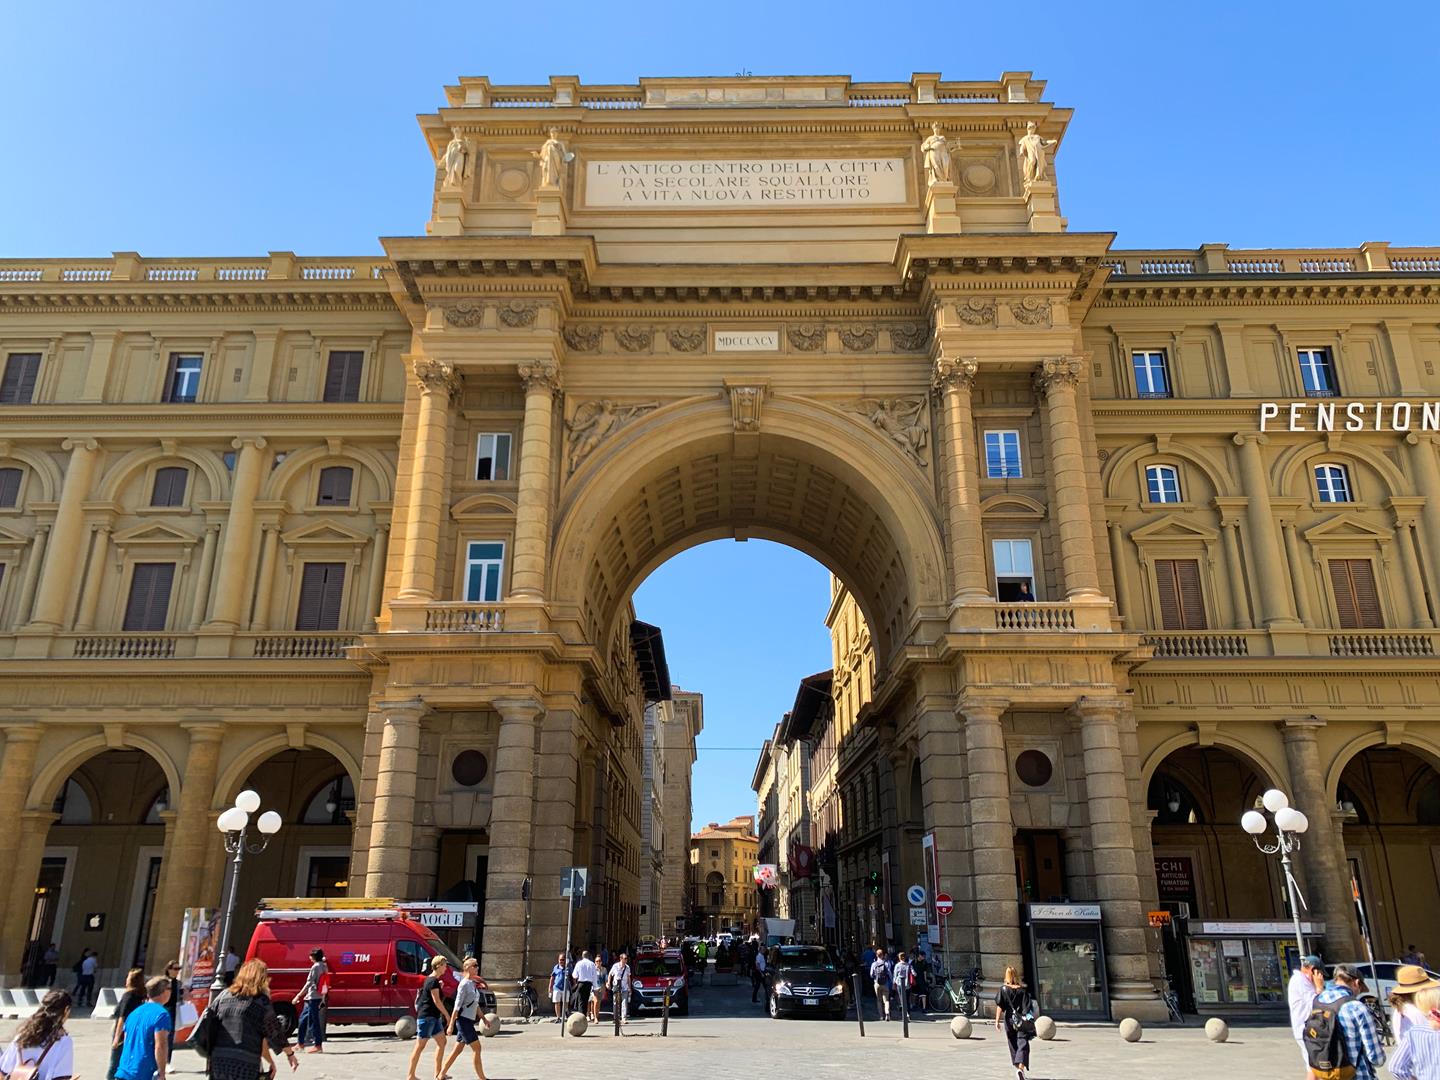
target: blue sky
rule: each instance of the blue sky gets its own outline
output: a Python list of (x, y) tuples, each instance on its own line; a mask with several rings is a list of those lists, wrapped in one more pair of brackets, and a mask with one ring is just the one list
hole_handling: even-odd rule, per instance
[[(1117, 246), (1192, 247), (1211, 241), (1253, 247), (1440, 244), (1440, 143), (1433, 126), (1440, 4), (1305, 3), (947, 5), (858, 3), (790, 4), (425, 3), (108, 3), (6, 4), (0, 72), (0, 257), (93, 256), (126, 249), (154, 256), (376, 253), (378, 236), (419, 234), (428, 211), (433, 171), (414, 117), (442, 104), (441, 87), (462, 75), (488, 75), (494, 82), (543, 83), (550, 74), (576, 74), (587, 82), (632, 82), (638, 75), (841, 72), (862, 80), (904, 80), (917, 70), (976, 80), (1025, 69), (1048, 81), (1047, 99), (1076, 111), (1057, 163), (1063, 210), (1075, 230), (1117, 231)], [(793, 698), (797, 679), (828, 666), (826, 573), (806, 557), (772, 544), (713, 543), (680, 555), (651, 576), (636, 596), (640, 615), (663, 626), (673, 677), (707, 694), (707, 726), (696, 776), (697, 823), (754, 810), (748, 786), (757, 746)]]

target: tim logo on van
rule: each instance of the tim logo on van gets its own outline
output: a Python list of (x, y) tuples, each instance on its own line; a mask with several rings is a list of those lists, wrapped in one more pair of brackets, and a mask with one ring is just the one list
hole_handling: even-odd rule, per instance
[(341, 954), (341, 964), (352, 964), (358, 962), (369, 962), (371, 958), (370, 954), (349, 952)]

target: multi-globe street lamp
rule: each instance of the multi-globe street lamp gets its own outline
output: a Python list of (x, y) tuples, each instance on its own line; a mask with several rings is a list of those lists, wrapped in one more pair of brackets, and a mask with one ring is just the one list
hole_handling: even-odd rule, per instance
[(1251, 835), (1258, 849), (1268, 855), (1279, 854), (1286, 883), (1299, 957), (1303, 958), (1307, 953), (1299, 911), (1299, 890), (1292, 871), (1291, 854), (1300, 848), (1300, 836), (1308, 830), (1309, 822), (1305, 814), (1289, 805), (1288, 797), (1278, 789), (1265, 791), (1260, 804), (1273, 816), (1276, 838), (1275, 843), (1265, 844), (1261, 839), (1270, 826), (1270, 820), (1256, 808), (1248, 811), (1241, 816), (1241, 827)]
[(260, 838), (252, 842), (247, 833), (250, 817), (260, 809), (261, 799), (257, 792), (247, 789), (237, 795), (234, 805), (220, 814), (217, 821), (217, 827), (224, 837), (225, 850), (234, 855), (230, 885), (218, 947), (215, 957), (214, 978), (211, 985), (212, 995), (223, 991), (225, 984), (225, 961), (229, 951), (229, 939), (236, 901), (239, 878), (244, 856), (248, 854), (256, 855), (265, 850), (271, 836), (278, 832), (282, 826), (281, 816), (274, 810), (261, 814), (255, 824)]

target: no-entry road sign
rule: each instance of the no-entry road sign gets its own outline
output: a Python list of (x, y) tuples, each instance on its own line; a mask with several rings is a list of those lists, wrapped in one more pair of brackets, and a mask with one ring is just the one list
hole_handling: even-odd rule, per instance
[(938, 916), (945, 917), (952, 913), (954, 905), (951, 897), (948, 894), (938, 893), (935, 899), (935, 905)]

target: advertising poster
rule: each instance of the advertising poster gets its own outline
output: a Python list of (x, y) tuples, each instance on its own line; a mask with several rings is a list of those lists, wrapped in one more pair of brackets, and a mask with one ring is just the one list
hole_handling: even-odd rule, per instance
[(195, 1007), (197, 1014), (203, 1011), (208, 1001), (210, 986), (214, 977), (221, 917), (219, 909), (201, 908), (186, 908), (182, 928), (181, 969), (180, 981), (188, 993), (188, 999)]

